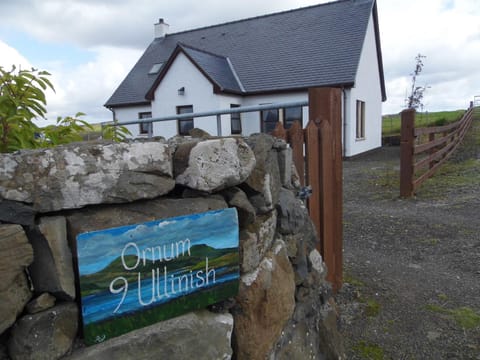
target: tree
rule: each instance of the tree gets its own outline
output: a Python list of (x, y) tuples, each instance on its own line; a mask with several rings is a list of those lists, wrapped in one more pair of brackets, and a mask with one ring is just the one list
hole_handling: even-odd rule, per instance
[(46, 102), (45, 91), (49, 88), (53, 90), (55, 89), (47, 77), (49, 73), (45, 71), (39, 71), (35, 69), (27, 70), (20, 70), (16, 73), (16, 67), (13, 65), (11, 70), (7, 71), (0, 67), (0, 152), (8, 152), (24, 148), (35, 147), (35, 135), (39, 128), (32, 122), (35, 117), (45, 118), (46, 112)]
[(416, 66), (414, 72), (411, 74), (412, 78), (412, 83), (411, 90), (410, 94), (407, 99), (407, 107), (410, 108), (416, 109), (420, 106), (423, 105), (422, 102), (423, 97), (426, 86), (416, 86), (417, 76), (422, 72), (424, 64), (423, 63), (423, 59), (427, 57), (419, 53), (415, 58), (416, 62)]
[[(83, 140), (82, 136), (85, 132), (93, 130), (92, 126), (79, 117), (86, 115), (80, 112), (74, 116), (58, 117), (55, 125), (50, 125), (43, 128), (39, 127), (32, 121), (36, 118), (45, 118), (47, 112), (45, 91), (49, 89), (56, 91), (48, 78), (49, 72), (34, 69), (17, 71), (14, 65), (9, 72), (0, 66), (0, 153), (11, 152), (21, 149), (30, 148), (48, 147)], [(116, 141), (124, 140), (131, 133), (125, 128), (120, 126), (111, 128), (104, 134), (104, 138)]]

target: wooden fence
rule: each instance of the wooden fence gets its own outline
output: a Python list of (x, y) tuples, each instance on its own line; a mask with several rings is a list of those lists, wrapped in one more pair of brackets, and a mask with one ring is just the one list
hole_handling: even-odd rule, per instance
[(424, 181), (431, 177), (435, 172), (457, 148), (463, 139), (473, 119), (474, 108), (470, 107), (461, 119), (453, 123), (443, 126), (420, 128), (415, 128), (415, 110), (411, 109), (404, 110), (401, 114), (401, 137), (400, 176), (400, 196), (406, 198), (411, 197)]
[(300, 177), (301, 186), (307, 185), (311, 187), (312, 193), (308, 200), (308, 207), (310, 216), (316, 228), (320, 240), (318, 248), (328, 268), (327, 280), (332, 283), (334, 291), (338, 291), (342, 285), (343, 278), (342, 231), (343, 217), (342, 204), (343, 198), (342, 183), (341, 104), (341, 90), (332, 88), (314, 88), (309, 90), (309, 122), (304, 130), (299, 122), (295, 122), (290, 129), (285, 130), (280, 121), (272, 134), (287, 141), (292, 149), (293, 159)]

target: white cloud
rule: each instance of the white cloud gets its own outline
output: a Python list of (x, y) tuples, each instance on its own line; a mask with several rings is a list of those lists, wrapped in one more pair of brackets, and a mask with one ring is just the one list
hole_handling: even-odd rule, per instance
[(14, 48), (5, 43), (0, 40), (0, 65), (6, 70), (10, 70), (13, 65), (20, 67), (24, 69), (30, 69), (32, 66), (28, 60), (24, 57)]

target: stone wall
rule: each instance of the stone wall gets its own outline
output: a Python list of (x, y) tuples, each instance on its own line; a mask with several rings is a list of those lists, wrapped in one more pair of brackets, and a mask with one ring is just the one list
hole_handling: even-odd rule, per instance
[[(26, 151), (0, 156), (0, 271), (0, 359), (155, 359), (159, 358), (176, 359), (335, 359), (343, 356), (342, 342), (336, 328), (336, 312), (329, 285), (325, 282), (326, 268), (316, 248), (316, 234), (303, 202), (297, 198), (298, 180), (291, 159), (291, 149), (282, 141), (258, 133), (248, 138), (176, 139), (116, 144), (108, 143), (81, 143), (46, 150)], [(79, 327), (78, 286), (75, 282), (75, 237), (80, 233), (228, 207), (237, 207), (240, 227), (240, 259), (241, 278), (238, 296), (200, 311), (193, 312), (137, 330), (90, 347), (83, 345)]]

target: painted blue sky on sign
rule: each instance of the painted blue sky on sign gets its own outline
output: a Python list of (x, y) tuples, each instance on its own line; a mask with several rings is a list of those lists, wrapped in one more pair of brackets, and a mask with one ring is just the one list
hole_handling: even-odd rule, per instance
[(226, 248), (238, 247), (238, 221), (236, 209), (230, 208), (210, 212), (160, 220), (81, 234), (77, 236), (77, 248), (79, 260), (79, 271), (81, 275), (87, 275), (100, 271), (121, 255), (122, 250), (127, 243), (135, 242), (139, 248), (165, 245), (189, 238), (191, 246), (203, 244), (219, 249)]

